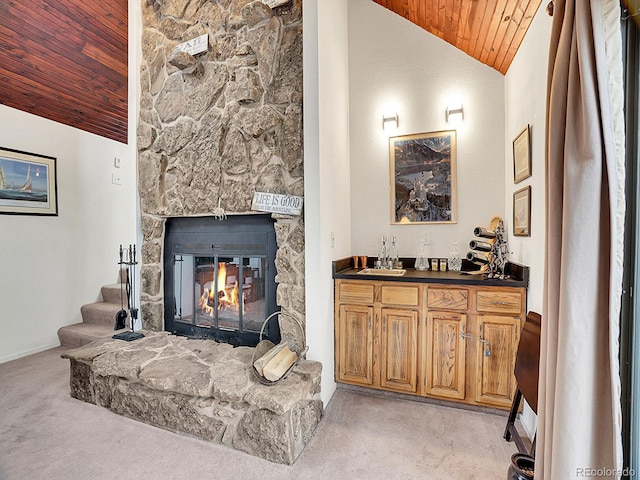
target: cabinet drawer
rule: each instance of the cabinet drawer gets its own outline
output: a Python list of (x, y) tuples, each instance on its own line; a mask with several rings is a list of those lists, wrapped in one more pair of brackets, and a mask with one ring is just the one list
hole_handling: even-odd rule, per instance
[(365, 283), (341, 283), (339, 287), (339, 298), (341, 302), (373, 303), (374, 299), (374, 285)]
[(397, 286), (383, 285), (381, 288), (381, 300), (383, 304), (413, 306), (417, 306), (419, 298), (419, 287), (415, 286)]
[(428, 288), (427, 297), (427, 305), (429, 309), (441, 309), (464, 310), (468, 310), (468, 291), (461, 289), (452, 289)]
[(489, 291), (482, 291), (477, 293), (477, 311), (482, 312), (509, 313), (518, 314), (521, 312), (522, 298), (521, 292)]

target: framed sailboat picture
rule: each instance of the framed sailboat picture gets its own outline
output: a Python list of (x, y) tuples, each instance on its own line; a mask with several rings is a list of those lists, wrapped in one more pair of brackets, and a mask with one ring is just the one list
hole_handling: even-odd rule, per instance
[(456, 130), (451, 130), (390, 137), (390, 164), (391, 224), (457, 223), (456, 145)]
[(56, 169), (56, 158), (0, 147), (0, 214), (35, 215), (47, 215), (58, 216)]

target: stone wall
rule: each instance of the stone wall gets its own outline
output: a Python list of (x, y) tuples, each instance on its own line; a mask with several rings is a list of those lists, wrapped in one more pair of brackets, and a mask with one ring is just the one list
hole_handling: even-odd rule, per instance
[[(141, 260), (141, 314), (143, 329), (163, 330), (163, 299), (162, 262), (165, 219), (169, 217), (214, 215), (224, 210), (227, 215), (251, 213), (251, 201), (255, 191), (303, 196), (302, 119), (302, 0), (293, 0), (273, 10), (260, 1), (240, 0), (143, 0), (143, 16), (140, 119), (137, 132), (139, 187), (141, 202), (143, 240)], [(304, 326), (304, 226), (302, 217), (274, 215), (278, 249), (276, 259), (277, 302), (281, 309), (296, 316)], [(193, 56), (175, 50), (175, 46), (204, 34), (208, 35), (209, 51)], [(283, 324), (283, 332), (295, 330)]]

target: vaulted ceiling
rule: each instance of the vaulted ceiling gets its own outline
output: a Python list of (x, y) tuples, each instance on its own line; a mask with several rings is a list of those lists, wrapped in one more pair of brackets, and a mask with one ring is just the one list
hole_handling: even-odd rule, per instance
[(128, 100), (128, 11), (127, 0), (94, 1), (78, 0), (0, 0), (0, 103), (21, 110), (124, 143), (127, 143)]
[(442, 39), (481, 62), (505, 75), (542, 0), (372, 0), (398, 14)]
[[(0, 0), (0, 103), (125, 143), (127, 139), (127, 41), (127, 0), (100, 2), (80, 0)], [(373, 0), (502, 73), (506, 73), (542, 0)]]

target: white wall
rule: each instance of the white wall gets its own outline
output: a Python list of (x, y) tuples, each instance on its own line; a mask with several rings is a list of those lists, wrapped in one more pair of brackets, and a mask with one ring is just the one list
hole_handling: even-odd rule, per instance
[[(546, 2), (542, 3), (505, 78), (506, 117), (505, 132), (505, 198), (507, 230), (510, 234), (509, 243), (512, 253), (510, 260), (530, 266), (530, 281), (528, 293), (528, 309), (542, 314), (545, 248), (545, 142), (546, 96), (548, 50), (552, 19), (546, 12)], [(512, 141), (527, 124), (531, 125), (532, 143), (532, 176), (515, 185), (513, 178), (513, 166)], [(513, 201), (513, 193), (527, 185), (531, 186), (532, 200), (531, 237), (516, 237), (512, 235)], [(523, 425), (530, 437), (535, 430), (536, 418), (530, 408), (525, 408), (522, 418)]]
[[(505, 192), (506, 220), (509, 227), (508, 232), (512, 234), (513, 202), (513, 193), (523, 187), (531, 186), (532, 196), (531, 237), (509, 236), (509, 244), (513, 253), (510, 258), (516, 262), (531, 266), (530, 286), (528, 294), (528, 309), (542, 313), (543, 268), (545, 249), (545, 141), (546, 95), (548, 51), (552, 18), (545, 12), (546, 6), (543, 1), (505, 78), (506, 117), (505, 132)], [(531, 125), (532, 141), (532, 176), (514, 185), (513, 167), (512, 142), (527, 124)]]
[[(81, 321), (80, 306), (99, 299), (100, 287), (117, 281), (118, 244), (136, 242), (136, 170), (135, 129), (137, 114), (137, 75), (130, 75), (129, 146), (109, 140), (5, 106), (0, 105), (0, 146), (50, 156), (57, 157), (58, 217), (0, 215), (0, 264), (2, 268), (0, 278), (0, 363), (59, 345), (56, 333), (59, 327)], [(113, 185), (114, 157), (121, 158), (122, 185)], [(137, 71), (137, 42), (132, 42), (135, 48), (130, 56), (130, 71)], [(131, 38), (139, 38), (139, 30), (135, 21), (140, 16), (134, 13), (130, 27), (133, 31)]]
[[(430, 255), (445, 257), (449, 254), (452, 241), (458, 240), (460, 253), (466, 255), (474, 226), (488, 226), (493, 216), (505, 214), (504, 195), (505, 163), (504, 140), (504, 76), (396, 14), (369, 0), (349, 0), (349, 67), (350, 89), (351, 187), (352, 254), (376, 256), (381, 235), (397, 235), (400, 256), (416, 257), (419, 247), (419, 238), (425, 230), (431, 233)], [(382, 130), (382, 115), (387, 111), (399, 113), (399, 128), (391, 134), (396, 135), (457, 129), (458, 224), (414, 225), (390, 225), (389, 135)], [(464, 106), (464, 122), (454, 127), (445, 120), (445, 108), (456, 103)]]
[[(397, 235), (401, 256), (415, 256), (418, 252), (418, 239), (427, 229), (431, 234), (430, 256), (448, 256), (451, 241), (459, 240), (460, 253), (464, 254), (474, 225), (487, 225), (494, 215), (503, 216), (509, 237), (511, 260), (531, 267), (528, 309), (540, 312), (542, 308), (544, 250), (545, 180), (544, 147), (547, 61), (551, 19), (542, 5), (505, 77), (395, 14), (369, 0), (349, 0), (349, 50), (352, 253), (376, 256), (381, 234)], [(464, 122), (455, 127), (458, 134), (458, 225), (390, 226), (390, 209), (388, 133), (381, 129), (382, 113), (397, 112), (401, 123), (393, 135), (452, 129), (446, 122), (444, 113), (448, 102), (464, 104)], [(512, 140), (528, 124), (532, 125), (533, 176), (516, 185), (513, 182)], [(527, 185), (532, 185), (532, 216), (531, 237), (512, 236), (513, 192)], [(535, 429), (535, 415), (527, 408), (523, 420), (530, 435)]]
[(332, 260), (350, 255), (351, 247), (349, 202), (349, 105), (347, 26), (346, 2), (342, 0), (305, 0), (303, 8), (304, 38), (304, 130), (306, 269), (306, 337), (309, 348), (308, 358), (323, 362), (321, 399), (326, 403), (335, 391), (334, 368), (333, 282), (331, 268)]

